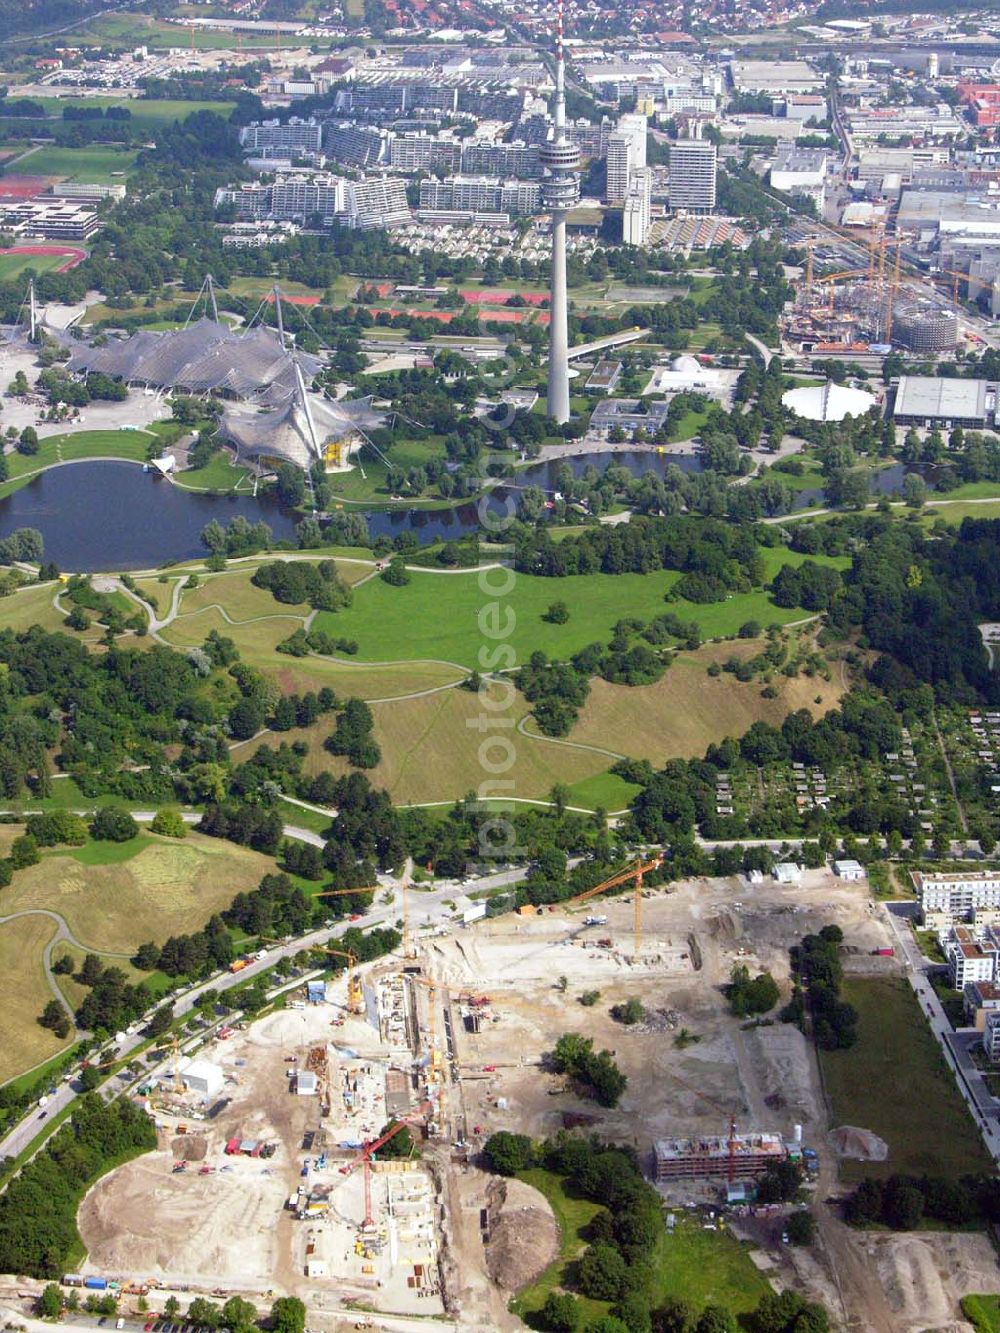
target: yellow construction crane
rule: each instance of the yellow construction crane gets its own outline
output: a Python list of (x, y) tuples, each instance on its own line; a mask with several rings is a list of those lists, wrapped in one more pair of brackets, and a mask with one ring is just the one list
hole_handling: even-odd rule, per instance
[(175, 1034), (171, 1043), (173, 1049), (174, 1061), (172, 1090), (175, 1094), (180, 1095), (187, 1091), (180, 1074), (179, 1064), (180, 1062), (180, 1043), (178, 1038)]
[[(358, 961), (355, 955), (347, 951), (335, 949), (328, 946), (315, 944), (307, 947), (309, 952), (321, 952), (343, 958), (347, 961), (347, 970), (348, 1012), (352, 1014), (362, 1014), (364, 1010), (363, 990), (355, 971)], [(283, 942), (275, 937), (258, 936), (258, 940), (263, 943), (278, 943)]]
[(620, 872), (588, 890), (567, 900), (565, 905), (572, 906), (580, 905), (595, 896), (632, 880), (635, 880), (634, 901), (634, 951), (637, 959), (640, 951), (642, 922), (641, 917), (642, 885), (644, 875), (659, 868), (663, 861), (662, 853), (647, 862), (638, 859), (635, 865), (624, 871)]

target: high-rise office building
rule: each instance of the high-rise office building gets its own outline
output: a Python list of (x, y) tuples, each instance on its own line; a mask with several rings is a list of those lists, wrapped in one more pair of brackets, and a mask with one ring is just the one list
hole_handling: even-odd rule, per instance
[(632, 146), (632, 158), (631, 165), (633, 169), (645, 168), (647, 161), (646, 147), (647, 143), (648, 121), (646, 115), (637, 113), (625, 113), (618, 119), (617, 131), (626, 135), (630, 138)]
[(715, 209), (716, 201), (717, 152), (715, 144), (701, 138), (682, 139), (671, 146), (669, 161), (669, 205), (671, 210), (707, 214)]

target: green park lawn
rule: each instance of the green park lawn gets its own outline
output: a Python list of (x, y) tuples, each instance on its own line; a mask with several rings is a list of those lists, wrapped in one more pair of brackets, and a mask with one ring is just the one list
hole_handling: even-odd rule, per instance
[[(859, 1011), (858, 1043), (847, 1051), (820, 1052), (823, 1077), (832, 1108), (833, 1124), (863, 1127), (879, 1135), (890, 1147), (886, 1162), (842, 1162), (841, 1175), (849, 1182), (868, 1176), (886, 1177), (895, 1173), (930, 1174), (955, 1179), (972, 1172), (992, 1172), (992, 1163), (909, 984), (900, 977), (881, 978), (847, 978), (842, 985), (843, 998)], [(897, 1076), (901, 1069), (908, 1071), (905, 1079)]]
[(209, 110), (225, 118), (231, 113), (234, 103), (222, 101), (190, 101), (178, 99), (141, 99), (109, 96), (90, 98), (47, 98), (43, 97), (30, 99), (43, 107), (47, 115), (60, 116), (65, 107), (99, 107), (106, 110), (110, 107), (124, 106), (130, 111), (130, 125), (154, 128), (162, 124), (183, 119), (197, 110)]
[(672, 1232), (662, 1234), (651, 1261), (653, 1269), (654, 1309), (669, 1297), (679, 1298), (699, 1310), (708, 1304), (719, 1304), (739, 1316), (749, 1313), (772, 1288), (750, 1259), (748, 1246), (738, 1241), (727, 1231), (706, 1231), (699, 1220), (680, 1216)]
[(74, 148), (57, 145), (45, 145), (25, 158), (18, 168), (22, 172), (34, 175), (68, 178), (84, 183), (113, 184), (117, 173), (128, 173), (133, 169), (137, 155), (136, 151), (108, 146), (96, 145)]
[(233, 465), (230, 453), (220, 449), (212, 457), (206, 466), (196, 469), (189, 469), (175, 473), (173, 479), (175, 484), (185, 489), (228, 492), (234, 490), (249, 474), (247, 467)]
[(962, 1313), (977, 1333), (1000, 1333), (1000, 1296), (975, 1294), (964, 1297), (961, 1302)]
[[(650, 1259), (653, 1308), (659, 1307), (670, 1297), (679, 1298), (699, 1311), (709, 1304), (719, 1304), (740, 1317), (752, 1311), (771, 1288), (749, 1257), (749, 1248), (724, 1231), (705, 1231), (698, 1220), (690, 1220), (681, 1215), (672, 1231), (664, 1230)], [(569, 1285), (571, 1266), (586, 1247), (585, 1231), (600, 1207), (593, 1202), (568, 1194), (560, 1177), (542, 1168), (532, 1168), (518, 1175), (547, 1198), (560, 1229), (561, 1242), (559, 1258), (511, 1303), (513, 1311), (528, 1320), (541, 1309), (550, 1292)], [(580, 1297), (583, 1321), (590, 1321), (607, 1312), (608, 1303)]]
[(971, 482), (966, 482), (946, 492), (936, 493), (930, 498), (952, 500), (961, 500), (991, 498), (1000, 498), (1000, 482), (986, 480)]
[[(608, 642), (613, 625), (625, 616), (649, 620), (668, 608), (683, 619), (697, 621), (704, 636), (733, 635), (742, 624), (754, 618), (764, 624), (798, 621), (809, 614), (799, 608), (778, 608), (762, 588), (718, 603), (696, 605), (682, 599), (665, 604), (664, 596), (680, 576), (675, 571), (614, 575), (597, 574), (550, 578), (496, 571), (481, 575), (474, 572), (439, 574), (412, 572), (410, 583), (397, 588), (375, 578), (356, 589), (353, 607), (338, 613), (320, 612), (315, 625), (333, 635), (357, 639), (360, 661), (395, 661), (409, 659), (443, 659), (472, 669), (481, 648), (493, 646), (501, 639), (513, 648), (518, 664), (538, 650), (563, 660), (595, 641)], [(799, 564), (805, 557), (782, 547), (763, 550), (768, 581), (784, 563)], [(565, 625), (550, 624), (541, 617), (555, 601), (565, 601), (571, 613)], [(508, 586), (509, 594), (499, 597), (489, 590)], [(845, 560), (823, 560), (842, 568)]]
[(610, 772), (604, 772), (581, 780), (571, 785), (568, 804), (593, 810), (602, 809), (608, 813), (613, 813), (628, 808), (631, 802), (641, 789), (637, 784), (630, 783)]

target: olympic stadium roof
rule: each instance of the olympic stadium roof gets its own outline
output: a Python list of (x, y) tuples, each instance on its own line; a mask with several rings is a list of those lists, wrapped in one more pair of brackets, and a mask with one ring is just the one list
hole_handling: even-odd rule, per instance
[[(296, 385), (292, 354), (283, 347), (275, 331), (262, 325), (242, 333), (204, 317), (183, 329), (164, 332), (141, 330), (126, 338), (111, 338), (102, 346), (72, 341), (68, 370), (82, 373), (101, 372), (124, 381), (198, 393), (214, 391), (245, 399), (270, 393), (273, 402), (292, 393)], [(307, 381), (323, 364), (319, 358), (300, 352), (297, 358)]]
[(220, 424), (220, 433), (236, 445), (241, 455), (248, 457), (281, 457), (307, 470), (314, 462), (324, 459), (328, 446), (385, 424), (385, 414), (372, 409), (372, 397), (336, 403), (308, 393), (305, 398), (295, 391), (280, 405), (261, 411), (246, 405), (234, 405), (224, 409)]

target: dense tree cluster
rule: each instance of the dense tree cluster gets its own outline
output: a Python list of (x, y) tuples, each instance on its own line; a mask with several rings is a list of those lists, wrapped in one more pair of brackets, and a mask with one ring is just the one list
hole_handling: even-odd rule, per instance
[(843, 937), (839, 927), (831, 925), (822, 928), (818, 934), (807, 935), (792, 951), (792, 965), (797, 984), (792, 1001), (783, 1013), (783, 1018), (801, 1023), (806, 1012), (810, 1014), (814, 1039), (820, 1048), (828, 1050), (849, 1048), (857, 1042), (857, 1011), (839, 996), (843, 972), (838, 949)]
[[(637, 517), (627, 524), (591, 528), (556, 543), (544, 530), (524, 532), (517, 542), (515, 558), (518, 571), (551, 577), (596, 573), (648, 573), (658, 569), (676, 569), (686, 575), (698, 575), (718, 588), (718, 598), (734, 591), (745, 591), (762, 583), (764, 567), (757, 540), (771, 537), (750, 527), (737, 527), (712, 519), (679, 516), (671, 518)], [(688, 589), (680, 589), (681, 595), (692, 597)], [(711, 600), (698, 595), (691, 600)]]
[(551, 1056), (551, 1063), (556, 1072), (566, 1074), (571, 1080), (603, 1106), (610, 1107), (616, 1106), (627, 1085), (627, 1077), (618, 1069), (609, 1051), (594, 1052), (592, 1040), (570, 1032), (559, 1037)]
[(350, 698), (338, 715), (335, 730), (324, 742), (325, 747), (331, 754), (345, 756), (356, 768), (373, 768), (380, 762), (381, 752), (373, 735), (374, 719), (370, 708), (361, 698)]
[(919, 1227), (924, 1220), (957, 1229), (976, 1223), (996, 1223), (1000, 1216), (1000, 1190), (996, 1179), (982, 1176), (968, 1176), (958, 1180), (927, 1176), (893, 1175), (884, 1180), (865, 1178), (846, 1201), (845, 1216), (847, 1221), (858, 1227), (886, 1226), (896, 1230), (910, 1230)]
[(156, 1132), (147, 1114), (125, 1098), (106, 1105), (98, 1096), (86, 1096), (77, 1103), (69, 1123), (61, 1128), (43, 1150), (25, 1166), (0, 1197), (0, 1266), (4, 1271), (42, 1278), (60, 1276), (79, 1240), (76, 1228), (76, 1210), (82, 1194), (109, 1167), (127, 1157), (156, 1147)]
[(761, 973), (752, 978), (746, 965), (740, 964), (733, 968), (727, 992), (727, 997), (731, 1012), (740, 1017), (744, 1017), (767, 1013), (777, 1004), (780, 994), (778, 986), (770, 973)]
[(270, 590), (278, 602), (295, 605), (305, 603), (318, 610), (337, 611), (349, 606), (352, 600), (351, 588), (338, 577), (335, 561), (331, 560), (316, 562), (298, 560), (294, 561), (277, 561), (264, 564), (256, 569), (251, 580), (258, 587)]

